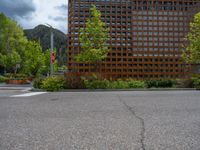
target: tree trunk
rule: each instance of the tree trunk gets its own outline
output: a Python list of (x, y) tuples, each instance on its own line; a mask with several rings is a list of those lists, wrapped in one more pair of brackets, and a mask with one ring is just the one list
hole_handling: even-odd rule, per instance
[(99, 77), (97, 78), (101, 78), (101, 61), (96, 61), (94, 64), (94, 70), (95, 74)]

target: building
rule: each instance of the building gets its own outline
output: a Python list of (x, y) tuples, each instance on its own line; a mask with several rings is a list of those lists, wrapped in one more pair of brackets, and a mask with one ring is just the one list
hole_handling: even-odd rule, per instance
[(102, 63), (101, 71), (104, 76), (108, 78), (129, 78), (127, 77), (136, 78), (176, 78), (180, 77), (188, 71), (187, 67), (181, 63), (181, 59), (180, 57), (182, 49), (182, 44), (185, 43), (184, 38), (187, 34), (189, 29), (189, 24), (193, 19), (194, 14), (200, 11), (200, 1), (196, 0), (69, 0), (68, 7), (68, 51), (68, 66), (69, 70), (84, 72), (89, 72), (92, 67), (88, 64), (77, 64), (74, 60), (74, 56), (78, 54), (81, 50), (79, 40), (79, 31), (84, 25), (88, 17), (90, 17), (90, 9), (92, 4), (96, 5), (97, 9), (101, 11), (102, 15), (102, 21), (104, 21), (110, 29), (111, 40), (109, 42), (111, 51), (110, 52), (107, 59)]

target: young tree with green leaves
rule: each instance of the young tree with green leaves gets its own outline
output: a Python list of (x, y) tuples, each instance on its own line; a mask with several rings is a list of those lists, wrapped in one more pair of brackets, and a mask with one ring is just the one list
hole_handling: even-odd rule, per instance
[(185, 49), (187, 49), (183, 52), (182, 56), (183, 60), (184, 60), (188, 63), (195, 63), (199, 64), (200, 62), (200, 12), (198, 13), (194, 16), (194, 22), (190, 23), (190, 31), (187, 36), (186, 39), (188, 41), (188, 45), (186, 45)]
[(106, 25), (105, 23), (101, 21), (101, 15), (100, 11), (97, 10), (95, 5), (92, 5), (91, 12), (91, 18), (90, 18), (87, 20), (85, 28), (81, 28), (80, 30), (80, 34), (79, 39), (81, 46), (81, 52), (76, 57), (76, 61), (82, 63), (91, 63), (95, 65), (95, 70), (96, 72), (98, 68), (99, 70), (99, 66), (100, 62), (106, 58), (109, 51), (107, 42), (109, 39), (109, 31), (107, 27), (106, 29)]

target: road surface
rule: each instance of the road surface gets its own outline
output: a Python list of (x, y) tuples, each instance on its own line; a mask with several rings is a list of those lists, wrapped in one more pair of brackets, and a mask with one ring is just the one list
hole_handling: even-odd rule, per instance
[(95, 92), (67, 92), (27, 94), (27, 91), (14, 91), (0, 90), (0, 149), (3, 150), (200, 150), (200, 91), (139, 91)]

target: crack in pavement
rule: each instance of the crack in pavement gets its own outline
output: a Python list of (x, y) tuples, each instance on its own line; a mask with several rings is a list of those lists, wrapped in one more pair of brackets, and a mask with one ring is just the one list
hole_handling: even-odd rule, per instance
[(145, 146), (144, 142), (145, 138), (145, 126), (144, 119), (137, 115), (135, 111), (134, 112), (133, 108), (128, 105), (127, 104), (126, 102), (122, 100), (122, 99), (118, 94), (118, 98), (120, 102), (124, 104), (124, 105), (128, 110), (130, 112), (140, 121), (141, 125), (141, 129), (140, 136), (141, 136), (140, 141), (142, 150), (145, 150)]

